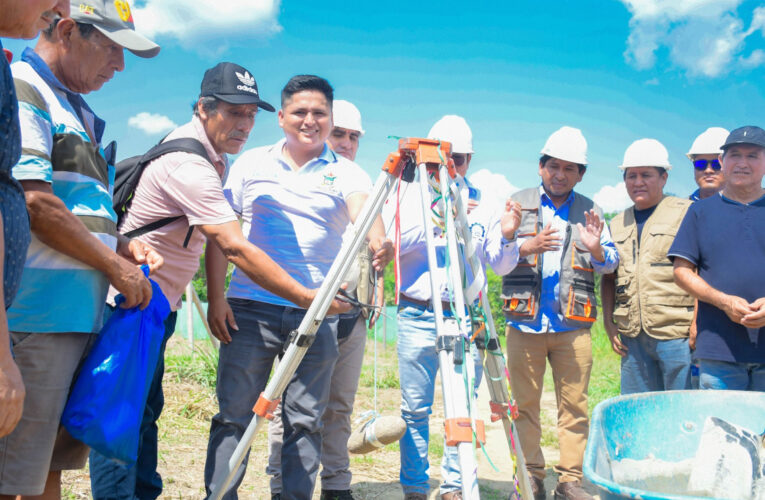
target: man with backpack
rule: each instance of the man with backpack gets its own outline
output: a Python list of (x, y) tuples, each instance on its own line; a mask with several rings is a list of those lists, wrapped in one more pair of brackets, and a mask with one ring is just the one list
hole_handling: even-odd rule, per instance
[(90, 460), (92, 494), (95, 499), (156, 499), (162, 492), (161, 478), (157, 471), (157, 422), (164, 403), (161, 384), (164, 368), (163, 356), (166, 343), (174, 331), (178, 308), (185, 288), (197, 270), (206, 240), (221, 248), (226, 257), (251, 279), (272, 292), (307, 308), (315, 293), (300, 285), (263, 252), (244, 237), (236, 216), (223, 194), (221, 180), (227, 168), (227, 154), (237, 154), (246, 143), (259, 108), (273, 113), (274, 107), (260, 99), (254, 77), (244, 68), (225, 61), (206, 71), (192, 120), (169, 134), (162, 143), (140, 158), (132, 158), (118, 164), (114, 207), (121, 217), (120, 232), (142, 240), (158, 250), (165, 257), (165, 266), (152, 276), (166, 296), (173, 311), (165, 322), (165, 337), (144, 412), (137, 465), (128, 469), (93, 451)]

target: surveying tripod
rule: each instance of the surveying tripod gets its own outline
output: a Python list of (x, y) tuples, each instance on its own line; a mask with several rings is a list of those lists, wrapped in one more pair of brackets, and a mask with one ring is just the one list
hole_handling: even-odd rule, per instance
[[(475, 446), (485, 441), (484, 423), (476, 417), (472, 383), (468, 390), (460, 390), (460, 380), (466, 375), (471, 382), (474, 378), (474, 367), (470, 353), (477, 348), (472, 333), (473, 323), (466, 307), (466, 295), (472, 303), (479, 295), (485, 317), (486, 339), (483, 346), (488, 352), (485, 358), (486, 377), (491, 399), (492, 421), (502, 419), (512, 455), (516, 457), (519, 492), (524, 500), (532, 500), (531, 489), (516, 429), (511, 419), (511, 406), (504, 376), (505, 368), (501, 348), (492, 319), (483, 269), (475, 253), (463, 203), (456, 183), (450, 143), (418, 138), (399, 139), (399, 149), (388, 156), (371, 193), (357, 218), (350, 237), (345, 240), (338, 256), (333, 263), (297, 330), (291, 332), (288, 347), (266, 387), (253, 408), (254, 415), (228, 463), (226, 476), (222, 483), (214, 487), (210, 497), (215, 500), (221, 499), (265, 420), (271, 419), (289, 382), (314, 339), (317, 331), (338, 291), (341, 280), (351, 266), (375, 219), (393, 190), (402, 182), (413, 183), (418, 172), (427, 247), (429, 268), (435, 271), (437, 264), (435, 250), (430, 185), (442, 194), (437, 203), (442, 207), (445, 223), (447, 250), (450, 262), (448, 281), (459, 286), (452, 286), (455, 317), (445, 318), (440, 299), (441, 293), (434, 272), (430, 273), (445, 413), (445, 435), (448, 446), (457, 446), (462, 482), (463, 499), (479, 499)], [(465, 257), (475, 279), (473, 283), (483, 283), (483, 287), (472, 286), (465, 290), (461, 286), (464, 269), (457, 236), (462, 239)]]

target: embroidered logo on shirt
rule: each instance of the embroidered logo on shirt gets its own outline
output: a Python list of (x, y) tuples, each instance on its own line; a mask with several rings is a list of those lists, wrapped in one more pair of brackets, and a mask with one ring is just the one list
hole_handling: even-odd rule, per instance
[(321, 183), (319, 187), (320, 189), (335, 193), (337, 192), (337, 188), (335, 187), (335, 183), (337, 176), (330, 170), (323, 174), (323, 178)]
[(469, 227), (472, 235), (474, 239), (479, 239), (479, 240), (484, 238), (486, 233), (485, 227), (481, 224), (477, 222), (473, 222)]

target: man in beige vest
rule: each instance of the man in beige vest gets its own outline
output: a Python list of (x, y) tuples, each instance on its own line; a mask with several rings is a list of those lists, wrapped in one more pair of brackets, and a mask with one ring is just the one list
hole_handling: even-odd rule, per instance
[(666, 148), (655, 139), (641, 139), (631, 144), (625, 152), (622, 168), (627, 191), (635, 205), (616, 215), (610, 224), (611, 232), (619, 254), (619, 265), (615, 273), (603, 276), (601, 291), (605, 326), (614, 351), (621, 356), (621, 393), (628, 394), (651, 391), (691, 389), (689, 334), (694, 308), (694, 299), (674, 283), (672, 265), (667, 254), (691, 201), (663, 194), (670, 166)]

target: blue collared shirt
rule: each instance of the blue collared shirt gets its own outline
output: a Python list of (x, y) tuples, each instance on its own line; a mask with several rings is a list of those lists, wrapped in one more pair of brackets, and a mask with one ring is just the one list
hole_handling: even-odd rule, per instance
[[(539, 315), (533, 323), (506, 322), (511, 326), (522, 331), (531, 333), (562, 332), (573, 330), (577, 328), (568, 325), (560, 308), (559, 293), (559, 284), (563, 247), (557, 250), (545, 252), (542, 261), (542, 280)], [(565, 234), (571, 206), (574, 200), (573, 190), (562, 205), (557, 209), (540, 184), (540, 209), (539, 214), (543, 228), (549, 223), (561, 235)], [(618, 265), (618, 253), (611, 237), (608, 225), (605, 223), (601, 236), (601, 245), (604, 249), (605, 260), (601, 262), (591, 258), (594, 271), (602, 274), (613, 273)], [(519, 238), (518, 244), (520, 248), (528, 238)]]

